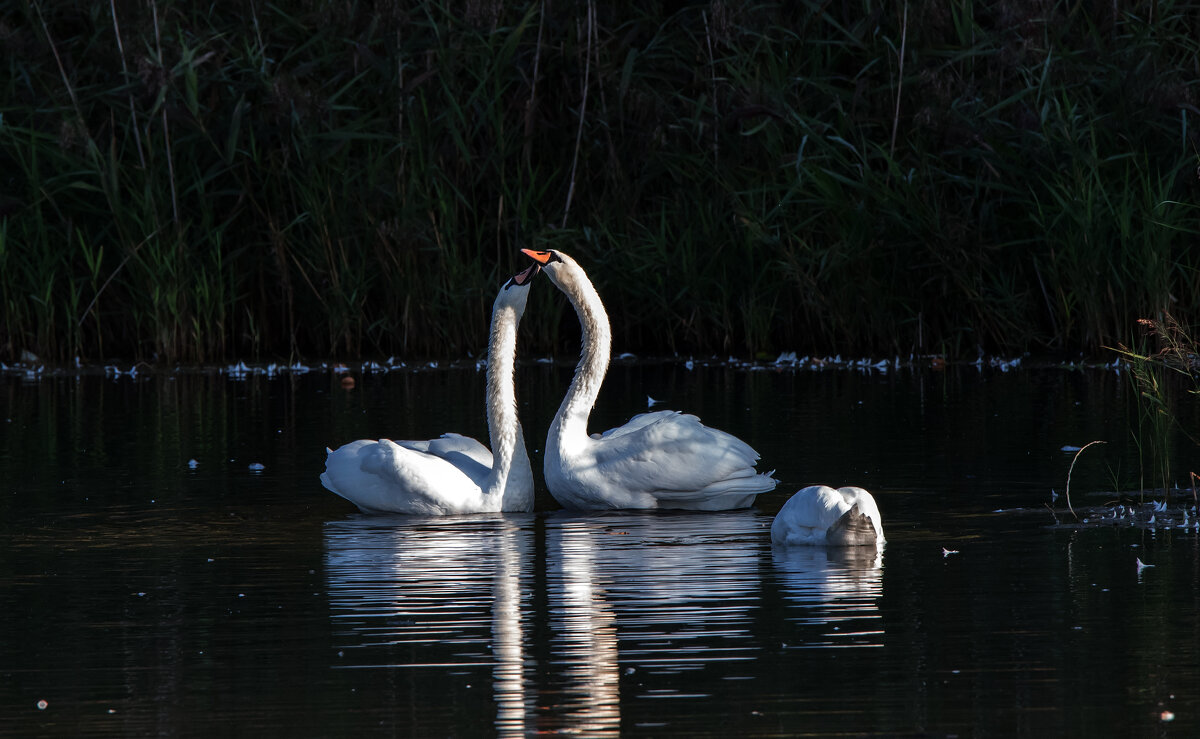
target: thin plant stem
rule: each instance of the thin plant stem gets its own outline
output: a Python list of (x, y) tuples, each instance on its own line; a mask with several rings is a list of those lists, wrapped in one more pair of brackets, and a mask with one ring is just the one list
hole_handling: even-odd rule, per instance
[(105, 281), (96, 292), (92, 299), (81, 314), (76, 325), (77, 328), (81, 326), (100, 297), (108, 287), (111, 282), (143, 245), (156, 236), (162, 230), (162, 226), (140, 242), (134, 245)]
[(903, 85), (905, 56), (907, 36), (907, 26), (908, 2), (904, 4), (901, 37), (901, 45), (899, 53), (899, 64), (895, 105), (889, 152), (889, 158), (894, 158), (895, 150), (895, 144), (897, 135)]
[(1097, 444), (1102, 444), (1106, 443), (1105, 441), (1097, 440), (1088, 443), (1082, 447), (1075, 453), (1068, 471), (1065, 495), (1069, 511), (1078, 521), (1078, 515), (1074, 512), (1070, 497), (1070, 485), (1072, 472), (1076, 462), (1081, 453), (1090, 446)]
[(534, 113), (537, 101), (537, 89), (539, 78), (539, 70), (542, 48), (543, 31), (545, 16), (545, 4), (544, 0), (540, 4), (539, 15), (538, 32), (534, 54), (532, 77), (530, 88), (530, 94), (526, 104), (524, 126), (524, 158), (527, 164), (529, 163), (534, 130)]
[(70, 82), (56, 45), (50, 34), (50, 31), (41, 10), (40, 4), (34, 2), (34, 7), (37, 13), (60, 73), (76, 114), (82, 123), (83, 117), (81, 109), (73, 87)]
[(590, 81), (592, 34), (592, 28), (595, 10), (593, 1), (589, 0), (587, 8), (587, 37), (585, 59), (585, 70), (583, 82), (582, 100), (580, 107), (579, 120), (568, 189), (561, 227), (565, 229), (576, 184), (576, 174), (581, 143), (583, 134)]
[[(714, 167), (719, 161), (719, 115), (717, 105), (717, 82), (711, 32), (706, 12), (701, 13), (704, 22), (706, 42), (709, 59), (710, 75), (712, 86), (712, 98), (713, 120), (712, 126), (713, 134), (713, 147)], [(893, 142), (895, 135), (893, 132)]]
[[(128, 98), (130, 113), (131, 128), (134, 135), (136, 149), (141, 167), (145, 170), (146, 164), (140, 134), (140, 130), (137, 124), (135, 103), (131, 86), (128, 92)], [(115, 5), (115, 0), (110, 0), (110, 8), (113, 21), (113, 27), (121, 62), (123, 76), (127, 85), (129, 82), (129, 73), (125, 57)]]
[[(173, 221), (178, 228), (180, 222), (176, 187), (176, 178), (173, 161), (170, 134), (167, 113), (167, 106), (163, 105), (161, 112), (164, 140), (164, 147), (168, 168), (168, 178), (171, 194)], [(151, 4), (158, 57), (157, 61), (160, 66), (165, 66), (162, 51), (158, 14), (156, 1), (152, 0)]]

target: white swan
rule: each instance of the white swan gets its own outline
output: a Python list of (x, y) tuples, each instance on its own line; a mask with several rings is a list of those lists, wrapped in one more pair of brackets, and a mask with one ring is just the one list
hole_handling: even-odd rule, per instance
[(771, 540), (774, 545), (829, 545), (836, 546), (883, 545), (884, 538), (880, 514), (873, 496), (867, 491), (858, 487), (844, 487), (837, 490), (821, 484), (801, 489), (787, 501), (771, 523)]
[(526, 305), (530, 283), (539, 268), (535, 265), (505, 282), (493, 305), (488, 353), (486, 399), (489, 434), (494, 455), (475, 439), (452, 433), (427, 441), (357, 440), (327, 453), (326, 471), (319, 476), (324, 487), (358, 506), (363, 512), (440, 515), (508, 511), (532, 511), (534, 500), (533, 475), (517, 413), (513, 378), (517, 327)]
[(706, 427), (696, 417), (673, 411), (661, 411), (637, 415), (624, 425), (589, 437), (586, 426), (610, 362), (611, 330), (603, 303), (584, 271), (572, 258), (558, 251), (525, 250), (573, 304), (581, 322), (583, 346), (579, 366), (549, 430), (544, 459), (545, 480), (550, 492), (564, 507), (583, 510), (669, 508), (703, 510), (724, 510), (751, 506), (757, 495), (772, 490), (778, 482), (769, 475), (757, 473), (754, 466), (759, 456), (748, 444), (727, 433)]

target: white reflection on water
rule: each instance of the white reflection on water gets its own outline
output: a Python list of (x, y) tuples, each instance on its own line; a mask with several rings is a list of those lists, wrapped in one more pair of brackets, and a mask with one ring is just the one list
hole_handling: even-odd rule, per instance
[(617, 512), (605, 514), (555, 513), (547, 518), (548, 579), (555, 655), (562, 661), (562, 672), (568, 677), (563, 712), (569, 726), (590, 736), (615, 736), (621, 732), (621, 700), (684, 699), (684, 703), (663, 704), (659, 709), (663, 718), (685, 707), (688, 699), (713, 697), (710, 688), (701, 687), (694, 678), (707, 668), (722, 664), (724, 673), (740, 662), (747, 674), (761, 650), (755, 635), (754, 613), (760, 606), (760, 573), (764, 537), (763, 517), (751, 510), (719, 513), (689, 513)]
[(800, 616), (789, 616), (788, 620), (817, 627), (818, 635), (793, 646), (808, 648), (861, 646), (882, 647), (883, 627), (877, 601), (882, 595), (882, 547), (775, 547), (772, 552), (772, 559), (783, 595), (800, 611)]
[(519, 736), (525, 734), (526, 703), (524, 669), (525, 661), (521, 573), (529, 568), (532, 514), (432, 518), (360, 517), (328, 523), (325, 530), (329, 601), (336, 635), (350, 640), (341, 649), (339, 666), (349, 668), (427, 668), (450, 670), (491, 665), (497, 727), (502, 735)]
[(695, 669), (710, 661), (754, 660), (758, 648), (746, 637), (752, 630), (752, 610), (759, 606), (759, 571), (762, 566), (763, 518), (754, 511), (667, 514), (635, 512), (602, 515), (556, 514), (548, 520), (547, 533), (550, 552), (561, 551), (561, 560), (586, 558), (591, 567), (574, 574), (574, 578), (590, 577), (593, 591), (616, 615), (622, 641), (622, 659), (639, 669), (676, 672)]
[(500, 531), (497, 543), (498, 561), (494, 569), (493, 640), (492, 650), (495, 658), (495, 665), (493, 670), (495, 699), (497, 706), (496, 724), (503, 735), (525, 735), (526, 698), (524, 688), (524, 653), (520, 581), (522, 555), (528, 547), (519, 547), (519, 538), (530, 534), (529, 526), (522, 530), (507, 521)]
[[(652, 701), (665, 720), (695, 699), (722, 701), (729, 680), (760, 680), (765, 649), (775, 650), (784, 635), (793, 647), (879, 646), (882, 634), (876, 602), (882, 591), (881, 557), (876, 550), (803, 548), (772, 552), (768, 540), (769, 518), (751, 510), (713, 513), (640, 512), (523, 514), (431, 519), (363, 516), (328, 523), (325, 529), (328, 594), (342, 668), (432, 669), (431, 678), (489, 668), (496, 727), (503, 736), (546, 731), (613, 737), (622, 731), (622, 702)], [(443, 696), (410, 696), (433, 711)], [(434, 692), (436, 679), (417, 680), (411, 690)], [(795, 625), (802, 624), (803, 644), (797, 644)]]

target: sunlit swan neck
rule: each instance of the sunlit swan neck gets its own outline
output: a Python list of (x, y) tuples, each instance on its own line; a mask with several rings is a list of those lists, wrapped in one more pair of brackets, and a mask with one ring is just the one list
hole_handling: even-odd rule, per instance
[(610, 362), (611, 346), (611, 330), (607, 314), (599, 295), (582, 269), (571, 258), (563, 256), (563, 262), (546, 269), (546, 273), (565, 294), (578, 314), (582, 336), (581, 357), (571, 384), (563, 400), (550, 431), (548, 451), (555, 448), (560, 437), (567, 441), (587, 437), (587, 424), (590, 413), (596, 401)]
[(450, 432), (432, 440), (358, 439), (326, 453), (326, 469), (320, 478), (323, 486), (369, 513), (397, 513), (423, 515), (447, 515), (532, 510), (534, 502), (533, 476), (516, 410), (514, 372), (517, 327), (526, 305), (532, 270), (527, 270), (502, 286), (493, 307), (490, 327), (486, 384), (486, 414), (492, 450), (472, 438)]
[(598, 294), (578, 264), (565, 254), (553, 251), (526, 253), (543, 265), (542, 270), (569, 299), (580, 318), (583, 350), (576, 374), (549, 429), (544, 458), (545, 481), (550, 493), (566, 507), (583, 510), (672, 508), (698, 510), (725, 510), (750, 506), (758, 494), (772, 490), (777, 482), (768, 474), (757, 473), (754, 467), (759, 457), (752, 447), (731, 434), (704, 426), (696, 416), (667, 410), (639, 414), (623, 425), (592, 436), (587, 433), (588, 418), (598, 396), (610, 360), (611, 336), (607, 315)]
[(527, 470), (529, 466), (523, 435), (517, 412), (514, 379), (517, 329), (524, 306), (523, 297), (516, 306), (506, 295), (507, 288), (502, 290), (495, 303), (488, 348), (486, 403), (490, 445), (494, 455), (493, 464), (483, 490), (485, 495), (503, 495), (511, 489), (506, 483), (514, 469)]

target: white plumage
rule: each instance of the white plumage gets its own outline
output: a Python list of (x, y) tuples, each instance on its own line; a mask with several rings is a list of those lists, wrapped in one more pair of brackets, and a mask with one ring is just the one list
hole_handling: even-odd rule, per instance
[(867, 491), (858, 487), (846, 487), (835, 489), (821, 484), (804, 488), (793, 495), (784, 505), (772, 522), (771, 539), (773, 544), (782, 546), (797, 545), (824, 545), (837, 546), (884, 545), (884, 537), (880, 514), (873, 496)]
[(669, 508), (703, 510), (724, 510), (751, 506), (757, 495), (772, 490), (778, 481), (754, 469), (759, 456), (748, 444), (727, 433), (704, 426), (697, 417), (670, 410), (639, 414), (624, 425), (598, 434), (587, 434), (588, 419), (610, 362), (611, 329), (602, 301), (581, 266), (562, 252), (522, 250), (541, 265), (546, 274), (571, 302), (581, 322), (583, 347), (574, 378), (549, 429), (544, 462), (545, 482), (551, 493), (564, 507), (583, 510)]
[(427, 441), (357, 440), (327, 453), (326, 470), (319, 479), (326, 488), (357, 505), (362, 512), (440, 515), (506, 511), (532, 511), (534, 500), (533, 475), (516, 410), (514, 371), (517, 327), (526, 306), (529, 284), (538, 269), (536, 265), (507, 281), (496, 298), (493, 309), (488, 353), (486, 402), (490, 441), (495, 455), (475, 439), (452, 433)]

